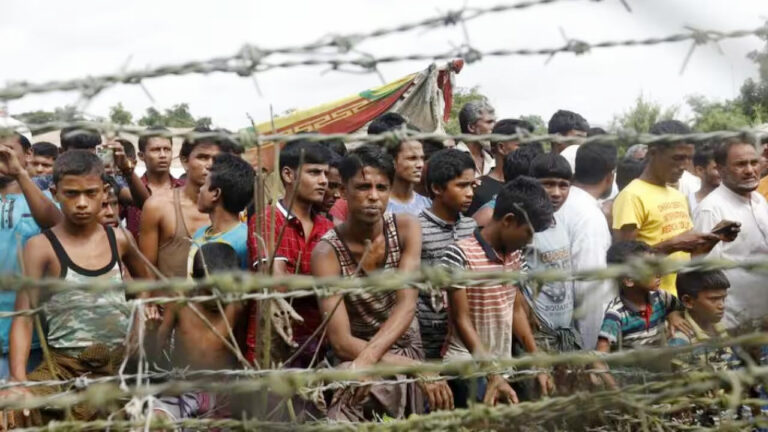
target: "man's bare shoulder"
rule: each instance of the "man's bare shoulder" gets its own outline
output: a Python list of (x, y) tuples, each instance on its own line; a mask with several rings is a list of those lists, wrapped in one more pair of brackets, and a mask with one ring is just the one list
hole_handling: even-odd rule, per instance
[(142, 215), (152, 216), (160, 218), (165, 214), (168, 214), (169, 210), (173, 215), (173, 202), (171, 197), (165, 196), (157, 196), (153, 195), (145, 202), (142, 211)]

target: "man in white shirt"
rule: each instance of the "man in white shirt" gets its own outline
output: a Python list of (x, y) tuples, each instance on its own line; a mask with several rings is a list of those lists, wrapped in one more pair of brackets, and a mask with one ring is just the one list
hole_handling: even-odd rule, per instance
[[(462, 108), (459, 113), (459, 122), (462, 134), (484, 135), (491, 134), (496, 123), (495, 110), (488, 102), (484, 100), (467, 102)], [(476, 169), (476, 177), (488, 175), (495, 165), (495, 161), (493, 157), (490, 153), (490, 142), (474, 141), (469, 143), (459, 142), (455, 147), (456, 149), (468, 153), (472, 156)]]
[[(554, 134), (561, 135), (565, 137), (577, 137), (586, 138), (589, 128), (589, 124), (580, 114), (566, 110), (558, 110), (550, 119), (548, 125), (548, 134)], [(560, 154), (568, 161), (572, 169), (575, 169), (575, 156), (580, 144), (571, 141), (562, 143), (552, 142), (552, 148), (553, 152)]]
[[(720, 242), (711, 251), (707, 257), (726, 259), (741, 263), (751, 260), (764, 258), (768, 252), (768, 205), (765, 198), (756, 191), (759, 180), (759, 157), (753, 145), (737, 139), (732, 139), (720, 144), (715, 150), (714, 157), (722, 180), (721, 185), (700, 202), (694, 216), (695, 230), (702, 232), (713, 231), (721, 219), (741, 223), (740, 230), (734, 241), (727, 243)], [(768, 307), (768, 295), (766, 291), (765, 274), (751, 273), (741, 269), (734, 269), (724, 271), (732, 284), (726, 302), (726, 324), (730, 329), (740, 325), (749, 325), (764, 316)]]
[[(611, 144), (597, 143), (588, 143), (579, 146), (575, 159), (575, 171), (569, 196), (560, 210), (555, 213), (556, 220), (566, 226), (569, 235), (571, 248), (571, 265), (573, 272), (605, 268), (607, 251), (612, 241), (609, 227), (598, 200), (610, 194), (614, 178), (617, 159), (617, 148)], [(575, 300), (575, 324), (582, 336), (585, 349), (594, 349), (606, 305), (615, 295), (613, 285), (610, 280), (577, 281), (574, 286)]]

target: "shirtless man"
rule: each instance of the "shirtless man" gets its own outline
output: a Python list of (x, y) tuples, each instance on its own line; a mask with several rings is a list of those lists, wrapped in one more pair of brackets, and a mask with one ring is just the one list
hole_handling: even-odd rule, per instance
[(200, 187), (204, 184), (214, 158), (221, 150), (222, 143), (214, 138), (186, 139), (181, 148), (179, 156), (187, 175), (186, 184), (181, 188), (173, 189), (172, 199), (164, 195), (153, 195), (144, 205), (140, 225), (139, 248), (151, 263), (156, 266), (165, 277), (186, 277), (192, 234), (202, 227), (211, 223), (209, 215), (199, 211), (197, 204)]

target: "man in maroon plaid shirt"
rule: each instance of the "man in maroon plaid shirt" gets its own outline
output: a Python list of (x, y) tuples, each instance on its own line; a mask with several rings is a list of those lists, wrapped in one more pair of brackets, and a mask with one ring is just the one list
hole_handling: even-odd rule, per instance
[[(319, 213), (328, 183), (327, 178), (331, 156), (330, 150), (320, 144), (302, 140), (288, 143), (280, 153), (279, 169), (281, 179), (285, 188), (285, 196), (274, 205), (267, 208), (261, 216), (258, 227), (255, 215), (251, 215), (248, 222), (248, 247), (250, 260), (253, 270), (269, 263), (269, 257), (274, 254), (274, 261), (270, 273), (274, 275), (311, 274), (310, 266), (311, 252), (322, 236), (333, 227), (333, 223)], [(279, 320), (273, 320), (273, 328), (280, 337), (276, 342), (279, 346), (271, 352), (281, 354), (273, 362), (285, 361), (298, 347), (302, 347), (322, 321), (316, 297), (302, 297), (293, 300), (292, 305), (295, 315), (279, 301), (272, 303), (272, 315), (281, 314), (284, 319), (289, 313), (293, 318), (290, 326)], [(249, 308), (246, 342), (246, 358), (252, 362), (260, 356), (257, 344), (259, 316), (257, 304), (253, 303)], [(305, 368), (310, 366), (320, 343), (319, 336), (310, 342), (289, 366)], [(275, 243), (283, 230), (281, 241), (272, 250), (268, 249), (271, 226), (275, 226), (271, 237)]]

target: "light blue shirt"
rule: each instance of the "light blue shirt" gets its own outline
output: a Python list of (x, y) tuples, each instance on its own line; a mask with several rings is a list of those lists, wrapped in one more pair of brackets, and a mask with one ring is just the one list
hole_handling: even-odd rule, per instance
[(191, 261), (200, 245), (212, 242), (220, 242), (225, 243), (232, 247), (238, 256), (241, 269), (248, 269), (248, 259), (247, 236), (248, 232), (247, 225), (241, 222), (231, 229), (223, 233), (219, 233), (206, 238), (205, 235), (206, 230), (210, 228), (210, 225), (202, 227), (196, 231), (193, 237), (194, 244), (190, 252), (190, 264), (188, 267), (190, 274), (192, 270)]
[(409, 203), (402, 203), (397, 201), (390, 197), (387, 207), (387, 212), (395, 214), (403, 213), (407, 213), (417, 217), (422, 210), (430, 208), (432, 203), (430, 199), (415, 192), (413, 198)]

